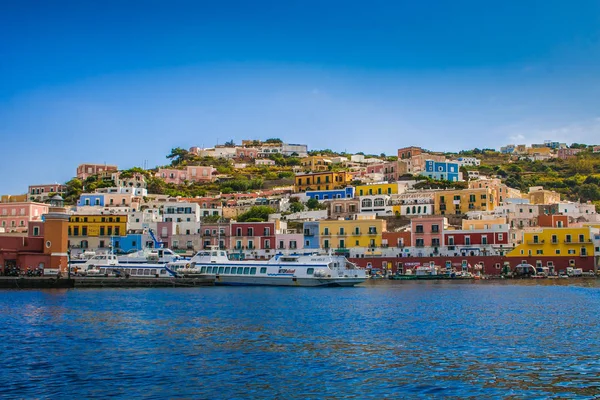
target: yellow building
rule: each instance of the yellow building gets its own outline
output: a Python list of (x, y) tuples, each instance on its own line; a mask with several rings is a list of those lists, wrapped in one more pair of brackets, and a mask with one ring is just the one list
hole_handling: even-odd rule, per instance
[(495, 206), (498, 206), (503, 203), (506, 199), (511, 198), (522, 198), (521, 192), (517, 189), (511, 188), (501, 182), (501, 180), (497, 178), (490, 179), (481, 179), (469, 181), (468, 185), (470, 189), (481, 188), (492, 188), (495, 200)]
[(71, 215), (70, 217), (68, 229), (68, 234), (70, 238), (85, 237), (105, 237), (109, 238), (112, 236), (127, 236), (127, 225), (128, 215)]
[(361, 185), (355, 187), (355, 192), (356, 196), (378, 195), (385, 194), (398, 194), (398, 183), (375, 183), (377, 184)]
[(20, 195), (2, 195), (0, 198), (0, 203), (8, 203), (23, 202), (27, 202), (28, 200), (28, 196), (27, 194), (24, 194)]
[(555, 204), (560, 202), (560, 194), (556, 192), (549, 190), (545, 190), (541, 187), (529, 187), (529, 193), (523, 197), (529, 198), (530, 204)]
[(594, 255), (594, 249), (592, 241), (592, 237), (589, 226), (584, 228), (544, 228), (524, 233), (522, 243), (513, 249), (507, 256), (511, 257), (530, 256), (581, 256), (585, 257)]
[(382, 233), (386, 228), (386, 221), (379, 219), (367, 219), (363, 220), (324, 220), (320, 221), (319, 225), (320, 247), (326, 249), (332, 248), (335, 249), (346, 249), (358, 247), (372, 248), (377, 247), (381, 247), (382, 241)]
[(495, 200), (494, 191), (490, 188), (477, 188), (475, 189), (451, 190), (436, 191), (434, 195), (434, 214), (440, 215), (451, 214), (465, 214), (474, 211), (494, 211), (496, 199)]
[(331, 164), (332, 163), (330, 159), (323, 156), (310, 156), (301, 159), (301, 163), (302, 167), (305, 171), (318, 172), (328, 171)]
[(349, 185), (352, 181), (352, 177), (350, 173), (345, 171), (333, 172), (334, 171), (323, 172), (309, 173), (296, 175), (295, 180), (295, 192), (304, 192), (308, 190), (330, 190), (343, 188)]

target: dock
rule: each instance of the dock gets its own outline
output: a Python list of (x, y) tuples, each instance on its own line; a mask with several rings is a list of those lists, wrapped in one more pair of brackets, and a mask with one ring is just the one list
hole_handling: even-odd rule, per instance
[(0, 289), (55, 289), (84, 288), (130, 288), (153, 287), (187, 287), (214, 286), (215, 279), (206, 277), (200, 278), (129, 278), (103, 277), (88, 277), (58, 278), (52, 277), (0, 277)]

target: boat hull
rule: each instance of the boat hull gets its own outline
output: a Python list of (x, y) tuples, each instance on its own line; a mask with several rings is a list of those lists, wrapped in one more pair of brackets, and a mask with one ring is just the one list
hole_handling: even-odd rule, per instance
[(366, 281), (366, 278), (359, 277), (355, 278), (350, 277), (344, 278), (305, 278), (283, 277), (240, 276), (197, 274), (184, 275), (185, 278), (214, 277), (216, 286), (275, 286), (298, 287), (352, 287), (360, 284)]

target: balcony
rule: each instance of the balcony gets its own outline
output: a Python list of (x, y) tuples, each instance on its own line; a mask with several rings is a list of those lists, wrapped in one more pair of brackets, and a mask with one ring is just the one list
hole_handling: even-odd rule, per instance
[(375, 229), (369, 229), (368, 234), (369, 235), (375, 235), (377, 234), (377, 230)]
[(345, 236), (348, 234), (345, 232), (339, 232), (338, 235), (341, 236)]
[(529, 240), (525, 242), (530, 245), (542, 245), (546, 242), (543, 240), (537, 241), (533, 240)]
[(354, 231), (353, 234), (354, 236), (358, 236), (362, 234), (362, 232), (360, 231)]
[(327, 237), (327, 236), (331, 236), (331, 233), (329, 232), (324, 232), (323, 231), (322, 236)]
[(304, 236), (315, 236), (315, 233), (312, 231), (305, 230), (304, 232)]

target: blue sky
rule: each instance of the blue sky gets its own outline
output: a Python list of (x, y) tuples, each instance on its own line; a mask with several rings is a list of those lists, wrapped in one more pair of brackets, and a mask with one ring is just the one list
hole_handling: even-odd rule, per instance
[(319, 148), (394, 154), (397, 148), (412, 145), (450, 151), (478, 147), (496, 148), (508, 143), (530, 143), (550, 139), (568, 142), (600, 143), (600, 1), (515, 1), (493, 2), (469, 1), (218, 1), (37, 1), (15, 0), (0, 2), (0, 140), (2, 144), (0, 193), (22, 193), (29, 184), (64, 182), (72, 177), (79, 162), (117, 163), (122, 168), (162, 165), (172, 147), (210, 146), (230, 140), (278, 138)]

